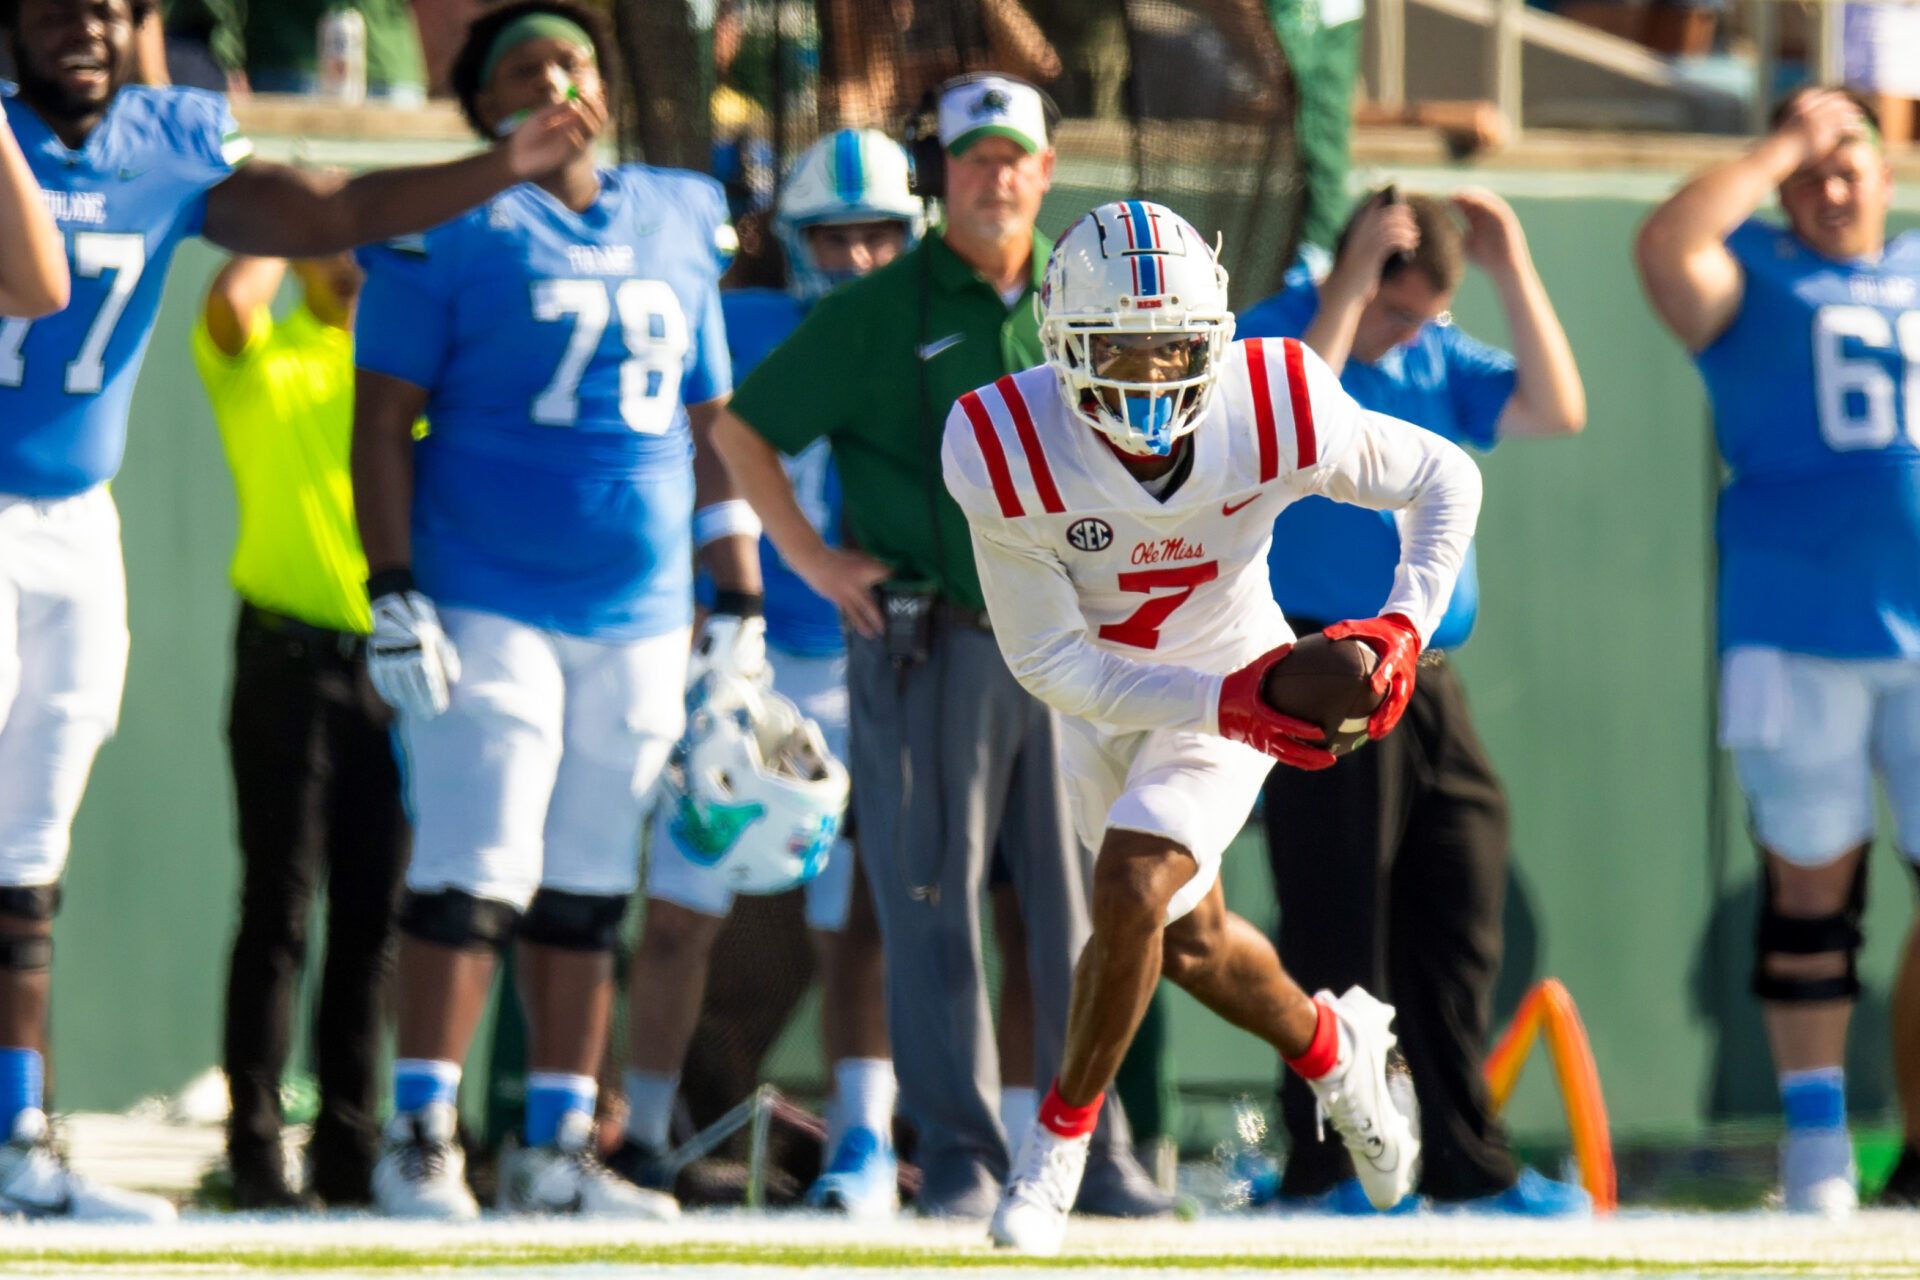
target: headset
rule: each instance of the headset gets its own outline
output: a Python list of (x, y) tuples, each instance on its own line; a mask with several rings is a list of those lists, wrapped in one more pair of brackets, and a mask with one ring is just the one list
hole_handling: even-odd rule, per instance
[(980, 71), (952, 77), (928, 89), (908, 119), (903, 139), (910, 158), (909, 191), (924, 200), (944, 199), (946, 152), (938, 136), (938, 106), (940, 100), (949, 90), (990, 78), (1001, 79), (1032, 89), (1041, 99), (1048, 142), (1050, 146), (1061, 120), (1061, 111), (1045, 90), (1019, 77), (996, 71)]

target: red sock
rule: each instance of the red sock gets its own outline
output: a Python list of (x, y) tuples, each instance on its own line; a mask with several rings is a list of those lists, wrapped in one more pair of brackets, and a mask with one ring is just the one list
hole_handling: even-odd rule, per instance
[(1322, 1078), (1334, 1070), (1338, 1063), (1339, 1049), (1338, 1019), (1325, 1003), (1316, 1000), (1317, 1020), (1313, 1036), (1308, 1047), (1299, 1057), (1287, 1059), (1287, 1065), (1303, 1078), (1310, 1081)]
[(1095, 1127), (1104, 1099), (1104, 1093), (1097, 1095), (1091, 1103), (1077, 1107), (1068, 1103), (1060, 1096), (1057, 1079), (1049, 1088), (1039, 1108), (1038, 1118), (1043, 1126), (1056, 1135), (1065, 1138), (1076, 1138), (1091, 1133)]

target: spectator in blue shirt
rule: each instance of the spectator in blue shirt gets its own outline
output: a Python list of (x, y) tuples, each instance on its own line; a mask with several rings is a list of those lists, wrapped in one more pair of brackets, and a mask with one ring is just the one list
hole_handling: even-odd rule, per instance
[[(1418, 1192), (1436, 1202), (1507, 1213), (1568, 1214), (1587, 1211), (1586, 1193), (1519, 1167), (1493, 1114), (1480, 1071), (1501, 947), (1501, 917), (1509, 848), (1506, 800), (1444, 653), (1467, 640), (1478, 608), (1477, 578), (1470, 552), (1400, 731), (1320, 773), (1278, 768), (1267, 783), (1265, 819), (1276, 890), (1282, 902), (1315, 904), (1311, 912), (1283, 912), (1278, 944), (1283, 960), (1308, 989), (1363, 986), (1389, 994), (1420, 1104), (1425, 1163)], [(1241, 314), (1237, 335), (1299, 337), (1326, 361), (1359, 404), (1483, 450), (1510, 436), (1571, 436), (1585, 425), (1585, 396), (1571, 350), (1510, 208), (1492, 192), (1466, 188), (1447, 200), (1416, 195), (1401, 199), (1390, 186), (1365, 200), (1340, 236), (1331, 272), (1319, 282), (1303, 264), (1289, 273), (1282, 292)], [(1290, 506), (1276, 523), (1270, 570), (1274, 593), (1301, 636), (1337, 619), (1376, 613), (1391, 587), (1400, 541), (1392, 515), (1310, 498)], [(1280, 1196), (1295, 1206), (1370, 1212), (1341, 1146), (1317, 1142), (1313, 1095), (1288, 1083), (1281, 1088), (1282, 1110), (1293, 1142)], [(1479, 342), (1453, 326), (1447, 308), (1469, 262), (1489, 274), (1513, 334), (1513, 354)]]

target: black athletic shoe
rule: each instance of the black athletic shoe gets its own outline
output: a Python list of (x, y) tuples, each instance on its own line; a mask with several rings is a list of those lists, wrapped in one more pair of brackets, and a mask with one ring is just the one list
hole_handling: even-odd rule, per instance
[(272, 1161), (261, 1163), (242, 1161), (232, 1167), (232, 1197), (234, 1210), (243, 1212), (262, 1211), (317, 1211), (323, 1207), (318, 1197), (311, 1193), (298, 1190), (292, 1186), (283, 1167)]
[(1920, 1208), (1920, 1151), (1910, 1144), (1904, 1144), (1901, 1153), (1885, 1184), (1873, 1202), (1880, 1207)]
[(673, 1194), (677, 1171), (667, 1163), (667, 1152), (645, 1146), (628, 1135), (604, 1161), (605, 1166), (629, 1182), (644, 1189)]

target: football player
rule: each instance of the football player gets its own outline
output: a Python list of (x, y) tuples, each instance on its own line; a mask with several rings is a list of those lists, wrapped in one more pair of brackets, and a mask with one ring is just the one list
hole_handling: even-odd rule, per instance
[(0, 315), (33, 318), (65, 307), (70, 289), (64, 246), (6, 116), (0, 113), (0, 242), (10, 246), (0, 258)]
[[(721, 294), (735, 375), (742, 375), (795, 328), (812, 304), (836, 285), (884, 265), (917, 241), (923, 227), (922, 203), (908, 190), (906, 151), (878, 131), (847, 129), (822, 137), (801, 154), (782, 191), (772, 224), (788, 266), (786, 289), (737, 289)], [(734, 857), (735, 832), (726, 848), (690, 850), (663, 824), (650, 849), (645, 925), (631, 979), (628, 1143), (610, 1162), (636, 1180), (665, 1190), (669, 1173), (662, 1163), (681, 1067), (699, 1015), (710, 953), (734, 900), (720, 859)], [(822, 1034), (834, 1081), (824, 1173), (807, 1198), (813, 1205), (864, 1215), (895, 1207), (896, 1164), (890, 1144), (895, 1085), (887, 1037), (877, 934), (846, 929), (855, 875), (852, 844), (843, 839), (807, 889), (807, 917), (824, 977)], [(763, 539), (764, 623), (754, 602), (730, 602), (747, 618), (716, 617), (711, 640), (723, 649), (761, 646), (772, 661), (773, 686), (822, 728), (833, 757), (846, 759), (847, 703), (844, 644), (837, 607), (815, 594)], [(839, 490), (824, 438), (784, 464), (802, 510), (830, 544), (838, 542)], [(746, 503), (737, 499), (695, 513), (696, 542), (759, 526)], [(735, 670), (753, 667), (757, 654), (733, 657)]]
[[(452, 1136), (459, 1073), (502, 948), (513, 939), (531, 1039), (524, 1144), (504, 1160), (499, 1203), (519, 1211), (660, 1218), (678, 1211), (672, 1199), (616, 1177), (594, 1159), (596, 1080), (610, 1012), (613, 948), (635, 883), (642, 811), (682, 726), (692, 604), (692, 511), (730, 497), (694, 446), (732, 386), (717, 287), (725, 213), (719, 184), (690, 172), (597, 164), (591, 137), (558, 162), (479, 208), (425, 234), (370, 251), (358, 320), (354, 482), (374, 613), (368, 671), (396, 712), (415, 838), (401, 922), (395, 1114), (373, 1179), (377, 1207), (393, 1215), (468, 1219), (477, 1213)], [(529, 0), (490, 10), (472, 25), (451, 74), (464, 114), (483, 136), (513, 135), (555, 104), (581, 100), (603, 122), (610, 85), (600, 71), (610, 42), (596, 13), (563, 0)], [(736, 533), (713, 540), (702, 553), (722, 593), (758, 594), (754, 540)], [(432, 430), (416, 444), (412, 424), (424, 415)]]
[(0, 320), (0, 1141), (0, 1210), (61, 1216), (172, 1216), (165, 1203), (91, 1188), (68, 1175), (43, 1140), (42, 1082), (52, 925), (74, 817), (94, 756), (117, 720), (128, 649), (117, 514), (106, 487), (124, 450), (129, 403), (175, 246), (194, 233), (243, 253), (312, 258), (437, 223), (527, 175), (545, 170), (600, 124), (592, 104), (559, 104), (503, 145), (450, 164), (340, 178), (252, 159), (222, 98), (209, 92), (132, 85), (134, 26), (157, 8), (152, 0), (0, 0), (19, 86), (0, 85), (6, 115), (65, 241), (74, 286), (69, 304), (45, 320)]
[[(1763, 900), (1752, 985), (1764, 1008), (1787, 1123), (1779, 1157), (1785, 1204), (1789, 1210), (1841, 1216), (1856, 1207), (1858, 1178), (1846, 1118), (1844, 1063), (1865, 895), (1866, 855), (1875, 831), (1874, 777), (1882, 779), (1905, 857), (1920, 865), (1920, 400), (1920, 235), (1885, 236), (1893, 179), (1874, 118), (1855, 94), (1816, 87), (1794, 94), (1776, 112), (1772, 131), (1744, 154), (1694, 178), (1646, 219), (1635, 249), (1644, 285), (1662, 320), (1695, 357), (1713, 403), (1717, 441), (1729, 472), (1717, 515), (1721, 743), (1731, 750), (1761, 855)], [(1907, 1142), (1885, 1193), (1893, 1203), (1920, 1204), (1920, 932), (1910, 937), (1895, 990), (1892, 1039)], [(1787, 219), (1782, 227), (1753, 216), (1775, 192)]]
[(1092, 933), (1076, 969), (1065, 1054), (992, 1220), (995, 1243), (1040, 1254), (1058, 1251), (1102, 1097), (1163, 974), (1232, 1023), (1266, 1039), (1315, 1090), (1377, 1208), (1393, 1206), (1413, 1185), (1419, 1138), (1387, 1090), (1391, 1010), (1360, 988), (1309, 998), (1284, 972), (1268, 939), (1226, 909), (1217, 877), (1222, 853), (1243, 823), (1274, 759), (1312, 769), (1334, 762), (1318, 728), (1276, 712), (1262, 696), (1263, 678), (1290, 652), (1292, 636), (1269, 588), (1265, 565), (1274, 516), (1308, 493), (1403, 512), (1403, 553), (1382, 616), (1331, 626), (1327, 638), (1362, 642), (1378, 655), (1372, 686), (1384, 694), (1368, 733), (1384, 737), (1406, 706), (1419, 649), (1444, 611), (1479, 509), (1479, 473), (1461, 450), (1437, 436), (1359, 408), (1319, 359), (1295, 340), (1233, 342), (1225, 273), (1196, 231), (1168, 208), (1138, 200), (1105, 204), (1077, 222), (1054, 248), (1041, 298), (1045, 363), (961, 397), (946, 424), (942, 455), (948, 487), (967, 514), (995, 637), (1020, 683), (1063, 714), (1060, 752), (1080, 837), (1095, 850)]

